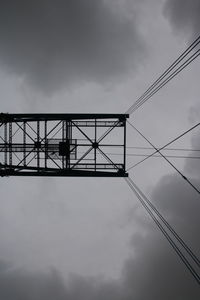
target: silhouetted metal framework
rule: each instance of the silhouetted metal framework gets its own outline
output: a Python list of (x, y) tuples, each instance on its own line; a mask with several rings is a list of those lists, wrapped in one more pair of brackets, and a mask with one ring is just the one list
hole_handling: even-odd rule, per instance
[[(76, 176), (117, 177), (127, 177), (126, 168), (126, 124), (127, 114), (8, 114), (0, 113), (0, 176)], [(113, 161), (105, 151), (111, 147), (121, 154), (116, 157), (117, 161)]]

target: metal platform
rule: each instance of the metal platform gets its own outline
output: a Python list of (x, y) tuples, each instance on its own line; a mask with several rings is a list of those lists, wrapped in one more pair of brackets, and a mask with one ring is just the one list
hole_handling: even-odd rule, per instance
[(90, 176), (101, 177), (127, 177), (126, 168), (126, 120), (129, 116), (126, 114), (29, 114), (8, 114), (0, 113), (0, 176), (81, 176), (86, 177)]

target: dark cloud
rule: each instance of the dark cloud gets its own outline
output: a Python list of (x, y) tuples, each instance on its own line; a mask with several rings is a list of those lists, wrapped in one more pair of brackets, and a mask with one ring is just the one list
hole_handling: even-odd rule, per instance
[(194, 39), (195, 38), (199, 35), (200, 29), (200, 1), (198, 0), (167, 0), (165, 4), (164, 11), (165, 16), (169, 19), (174, 28), (180, 32), (188, 36), (189, 34), (190, 39)]
[[(131, 239), (131, 248), (134, 254), (125, 263), (122, 271), (121, 276), (118, 280), (105, 280), (101, 277), (84, 277), (71, 275), (66, 283), (58, 272), (54, 270), (48, 273), (44, 273), (28, 272), (24, 270), (15, 270), (9, 265), (0, 261), (0, 298), (6, 300), (16, 299), (25, 300), (49, 300), (53, 299), (62, 300), (80, 300), (84, 299), (91, 300), (98, 300), (102, 299), (107, 300), (151, 300), (160, 299), (165, 300), (174, 299), (179, 300), (198, 299), (200, 296), (200, 290), (198, 285), (180, 260), (164, 237), (157, 228), (150, 218), (145, 214), (138, 214), (138, 209), (134, 213), (140, 224), (138, 231)], [(171, 174), (163, 177), (157, 185), (153, 192), (151, 197), (153, 202), (159, 210), (198, 256), (200, 256), (200, 249), (199, 230), (200, 226), (199, 211), (200, 207), (199, 196), (178, 174)], [(200, 187), (199, 175), (195, 169), (190, 178), (195, 185)], [(199, 143), (197, 133), (192, 138), (192, 144), (195, 148)], [(191, 160), (187, 159), (186, 166), (191, 163)]]
[(112, 282), (105, 282), (102, 280), (98, 280), (94, 278), (84, 278), (76, 276), (71, 276), (68, 286), (64, 282), (60, 274), (55, 270), (48, 273), (39, 273), (33, 272), (31, 273), (24, 270), (0, 271), (0, 295), (1, 299), (8, 300), (14, 299), (18, 300), (81, 300), (85, 299), (90, 300), (102, 300), (100, 299), (111, 300), (111, 299), (120, 300), (125, 299), (121, 293), (122, 291), (116, 283)]
[(83, 81), (92, 81), (104, 83), (117, 77), (125, 74), (139, 63), (138, 62), (144, 49), (142, 40), (138, 33), (135, 14), (130, 19), (130, 14), (126, 13), (126, 9), (121, 9), (117, 2), (115, 4), (111, 1), (97, 0), (60, 0), (56, 1), (52, 0), (38, 0), (34, 1), (28, 0), (10, 1), (2, 0), (0, 10), (0, 64), (9, 70), (24, 78), (28, 82), (46, 92), (50, 92), (66, 85)]
[(45, 300), (49, 300), (53, 299), (62, 300), (66, 299), (67, 294), (64, 285), (60, 276), (54, 271), (48, 274), (42, 273), (32, 273), (26, 272), (23, 270), (1, 271), (0, 269), (0, 295), (1, 299), (9, 300), (14, 299), (19, 300), (17, 299), (23, 300), (27, 299), (28, 300), (38, 300), (42, 299)]
[[(90, 278), (72, 275), (66, 284), (59, 273), (54, 270), (48, 273), (44, 273), (28, 272), (24, 270), (15, 270), (11, 268), (4, 263), (0, 263), (0, 298), (6, 300), (16, 299), (25, 300), (49, 300), (53, 299), (62, 300), (80, 300), (84, 299), (91, 300), (99, 300), (103, 299), (108, 300), (152, 300), (159, 299), (166, 300), (173, 299), (180, 300), (197, 299), (200, 295), (199, 287), (192, 277), (170, 247), (168, 243), (154, 225), (148, 217), (143, 219), (143, 226), (146, 228), (145, 233), (139, 233), (133, 236), (131, 243), (134, 251), (134, 256), (125, 262), (120, 280), (107, 281), (100, 277)], [(192, 194), (190, 190), (184, 182), (175, 175), (164, 177), (157, 187), (152, 195), (155, 203), (170, 222), (191, 246), (196, 250), (200, 249), (199, 236), (198, 234), (200, 222), (199, 217), (199, 202), (198, 195)]]
[[(159, 299), (165, 300), (172, 299), (180, 300), (199, 299), (200, 295), (200, 291), (199, 286), (183, 264), (162, 234), (152, 222), (154, 222), (147, 217), (143, 222), (142, 228), (147, 230), (138, 233), (132, 237), (131, 243), (135, 255), (126, 262), (123, 271), (123, 279), (125, 290), (129, 291), (129, 299), (135, 299), (139, 300), (148, 299), (148, 300)], [(200, 256), (200, 241), (199, 236), (200, 220), (199, 216), (200, 204), (200, 199), (198, 193), (193, 190), (191, 186), (187, 184), (179, 174), (173, 174), (162, 177), (154, 189), (150, 199), (171, 225), (184, 240), (199, 258)], [(191, 181), (194, 185), (200, 189), (200, 182), (199, 178), (200, 172), (200, 165), (198, 161), (187, 158), (186, 160), (183, 172)], [(198, 129), (192, 137), (192, 147), (196, 149), (200, 146)]]
[[(169, 245), (160, 232), (146, 222), (147, 232), (145, 238), (133, 236), (132, 242), (135, 252), (135, 257), (127, 262), (124, 269), (125, 273), (125, 282), (131, 286), (131, 279), (134, 293), (137, 299), (160, 299), (164, 300), (171, 299), (181, 300), (196, 299), (200, 298), (200, 290), (198, 285)], [(152, 194), (151, 198), (157, 208), (179, 234), (191, 248), (198, 257), (200, 257), (200, 242), (199, 235), (200, 221), (199, 216), (200, 202), (198, 193), (191, 188), (183, 179), (179, 174), (171, 174), (163, 177), (156, 186)], [(196, 187), (200, 188), (199, 173), (200, 175), (200, 165), (192, 160), (188, 158), (185, 163), (184, 172), (188, 177), (188, 168), (190, 172), (189, 178)], [(200, 146), (198, 132), (192, 137), (192, 146), (196, 148)]]

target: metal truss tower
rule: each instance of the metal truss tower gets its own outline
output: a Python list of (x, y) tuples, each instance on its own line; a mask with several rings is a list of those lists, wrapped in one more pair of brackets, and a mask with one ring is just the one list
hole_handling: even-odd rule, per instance
[(81, 176), (86, 177), (90, 176), (103, 177), (127, 177), (126, 168), (126, 124), (127, 114), (8, 114), (0, 113), (0, 176)]

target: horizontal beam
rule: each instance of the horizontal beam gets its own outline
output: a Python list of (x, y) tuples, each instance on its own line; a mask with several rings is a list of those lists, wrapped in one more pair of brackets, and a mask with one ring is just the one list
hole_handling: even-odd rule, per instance
[(66, 120), (68, 121), (73, 120), (77, 120), (98, 119), (118, 119), (122, 121), (125, 121), (130, 116), (127, 114), (107, 114), (101, 113), (103, 114), (97, 113), (84, 114), (76, 113), (70, 113), (65, 114), (61, 113), (47, 113), (41, 114), (43, 113), (35, 114), (27, 114), (29, 113), (21, 114), (9, 114), (1, 113), (0, 116), (0, 122), (6, 123), (7, 122), (31, 121), (35, 121), (40, 120), (40, 121), (45, 120), (49, 120), (53, 121), (60, 120)]
[(39, 171), (41, 172), (33, 171), (23, 171), (5, 170), (0, 170), (0, 175), (1, 177), (8, 176), (33, 176), (52, 177), (128, 177), (128, 173), (124, 172), (126, 171), (115, 172), (95, 171), (72, 170), (58, 170), (49, 172), (47, 171)]

